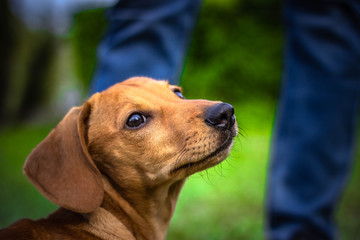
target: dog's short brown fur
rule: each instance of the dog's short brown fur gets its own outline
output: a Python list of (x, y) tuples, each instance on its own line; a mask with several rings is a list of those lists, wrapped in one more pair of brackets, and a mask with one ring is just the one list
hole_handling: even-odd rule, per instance
[[(141, 77), (129, 79), (93, 96), (80, 107), (74, 107), (38, 146), (29, 154), (24, 167), (25, 174), (41, 193), (60, 208), (46, 218), (35, 221), (23, 219), (0, 231), (0, 239), (121, 239), (125, 240), (140, 239), (165, 239), (170, 219), (174, 211), (178, 195), (187, 177), (192, 174), (220, 163), (229, 153), (233, 138), (238, 132), (231, 106), (223, 103), (204, 100), (185, 100), (179, 97), (180, 88), (164, 82)], [(128, 120), (135, 114), (133, 121)]]

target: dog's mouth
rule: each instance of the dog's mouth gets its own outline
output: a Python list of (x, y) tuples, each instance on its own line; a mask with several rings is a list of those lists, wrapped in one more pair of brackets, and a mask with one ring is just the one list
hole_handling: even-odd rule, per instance
[[(203, 158), (200, 160), (193, 162), (189, 162), (178, 167), (177, 167), (171, 171), (171, 174), (173, 174), (182, 170), (193, 168), (199, 166), (203, 164), (209, 160), (216, 157), (217, 156), (226, 150), (232, 145), (233, 141), (233, 134), (229, 134), (225, 141), (221, 144), (221, 146), (211, 153), (204, 158)], [(227, 157), (225, 157), (213, 165), (219, 163)]]

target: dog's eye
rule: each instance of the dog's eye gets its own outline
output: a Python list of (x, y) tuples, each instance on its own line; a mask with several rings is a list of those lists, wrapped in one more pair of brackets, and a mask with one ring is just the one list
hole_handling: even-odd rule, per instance
[(145, 123), (147, 119), (146, 118), (143, 114), (139, 113), (133, 113), (128, 119), (126, 123), (126, 126), (129, 128), (137, 128), (141, 126)]
[(186, 98), (182, 95), (182, 93), (177, 89), (173, 90), (173, 91), (179, 98), (184, 99)]

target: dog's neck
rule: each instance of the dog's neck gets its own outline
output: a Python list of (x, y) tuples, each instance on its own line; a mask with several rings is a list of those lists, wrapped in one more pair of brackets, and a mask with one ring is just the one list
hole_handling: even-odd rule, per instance
[(151, 188), (139, 188), (132, 192), (118, 184), (110, 181), (106, 178), (104, 178), (104, 185), (105, 193), (103, 202), (101, 207), (103, 208), (112, 214), (133, 234), (136, 239), (157, 239), (161, 240), (166, 238), (167, 230), (172, 216), (174, 212), (177, 200), (181, 189), (186, 179), (173, 183), (165, 183), (159, 186)]

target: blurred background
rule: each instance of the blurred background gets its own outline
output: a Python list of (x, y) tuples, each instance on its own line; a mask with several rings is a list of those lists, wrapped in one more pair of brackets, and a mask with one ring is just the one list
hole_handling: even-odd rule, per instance
[[(280, 87), (283, 37), (282, 14), (282, 2), (274, 0), (205, 0), (188, 54), (182, 79), (183, 94), (188, 98), (203, 98), (228, 102), (234, 106), (238, 122), (244, 134), (238, 137), (230, 157), (222, 165), (190, 177), (180, 196), (175, 214), (170, 227), (167, 240), (183, 239), (263, 239), (265, 186), (270, 144), (277, 99)], [(74, 5), (66, 1), (47, 1), (13, 0), (0, 2), (1, 33), (0, 100), (0, 229), (16, 220), (25, 217), (34, 219), (43, 217), (57, 208), (42, 196), (30, 183), (22, 173), (22, 166), (31, 149), (41, 141), (72, 106), (81, 104), (86, 97), (96, 62), (96, 48), (106, 27), (105, 9), (115, 1), (75, 1)], [(359, 191), (360, 167), (357, 161), (337, 214), (342, 240), (356, 240), (360, 234), (360, 195)]]

